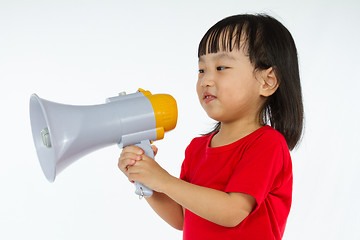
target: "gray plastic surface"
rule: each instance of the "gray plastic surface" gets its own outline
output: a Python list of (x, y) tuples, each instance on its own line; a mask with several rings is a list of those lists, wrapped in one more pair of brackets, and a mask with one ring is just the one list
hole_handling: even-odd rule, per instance
[[(121, 147), (138, 143), (144, 140), (156, 140), (157, 136), (156, 131), (156, 121), (152, 106), (148, 98), (144, 97), (141, 92), (140, 92), (117, 97), (104, 104), (87, 106), (81, 106), (67, 105), (53, 102), (40, 98), (34, 93), (30, 99), (30, 117), (34, 142), (39, 160), (43, 171), (47, 179), (52, 183), (59, 173), (74, 161), (91, 152), (112, 145), (117, 144)], [(44, 146), (41, 131), (46, 128), (48, 129), (51, 146)]]

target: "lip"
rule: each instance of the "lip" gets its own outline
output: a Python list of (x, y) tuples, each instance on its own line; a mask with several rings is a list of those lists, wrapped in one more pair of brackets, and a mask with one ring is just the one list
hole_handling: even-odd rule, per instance
[(206, 92), (202, 94), (203, 98), (203, 101), (206, 103), (208, 103), (214, 100), (215, 98), (216, 100), (216, 96), (207, 92)]

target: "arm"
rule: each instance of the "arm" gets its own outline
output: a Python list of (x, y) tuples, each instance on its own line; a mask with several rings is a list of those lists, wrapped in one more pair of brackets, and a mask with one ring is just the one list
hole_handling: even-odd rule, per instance
[(241, 193), (228, 193), (204, 187), (198, 186), (170, 176), (169, 179), (160, 191), (162, 191), (185, 208), (198, 215), (214, 223), (227, 227), (234, 227), (246, 218), (252, 211), (256, 204), (255, 198), (249, 195)]
[(181, 230), (183, 229), (183, 224), (184, 218), (183, 209), (181, 205), (180, 205), (170, 198), (165, 194), (154, 191), (153, 195), (151, 197), (147, 197), (145, 198), (154, 211), (166, 222), (170, 225), (176, 229)]
[(249, 195), (241, 193), (227, 193), (220, 191), (195, 185), (181, 180), (170, 175), (163, 169), (152, 159), (144, 155), (141, 155), (139, 149), (131, 149), (133, 150), (129, 156), (131, 159), (137, 159), (134, 164), (128, 167), (126, 173), (130, 181), (139, 181), (157, 192), (164, 194), (181, 206), (206, 219), (217, 224), (227, 227), (233, 227), (239, 224), (242, 220), (246, 218), (254, 208), (256, 204), (256, 199)]
[[(180, 205), (170, 198), (165, 194), (154, 191), (152, 196), (145, 198), (154, 211), (165, 221), (170, 225), (176, 229), (181, 230), (183, 229), (184, 211), (181, 205)], [(130, 174), (129, 168), (135, 164), (137, 160), (138, 161), (142, 159), (141, 154), (143, 154), (143, 150), (135, 146), (129, 146), (124, 148), (119, 159), (118, 166), (121, 171), (127, 176), (132, 183), (134, 183), (134, 180), (130, 180), (129, 174)], [(152, 147), (154, 151), (155, 156), (157, 152), (157, 148), (153, 145)]]

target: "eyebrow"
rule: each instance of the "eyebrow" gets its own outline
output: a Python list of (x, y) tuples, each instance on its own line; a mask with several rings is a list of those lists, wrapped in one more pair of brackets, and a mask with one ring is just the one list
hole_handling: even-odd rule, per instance
[[(226, 53), (216, 53), (215, 55), (210, 58), (212, 58), (211, 60), (227, 59), (234, 60), (235, 60), (235, 58)], [(203, 55), (199, 57), (199, 62), (204, 62), (204, 57), (202, 57), (206, 55)]]

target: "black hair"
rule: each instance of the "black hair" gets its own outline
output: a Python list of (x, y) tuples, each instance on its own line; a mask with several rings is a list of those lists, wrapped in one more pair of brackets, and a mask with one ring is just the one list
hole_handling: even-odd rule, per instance
[[(208, 30), (200, 42), (198, 50), (198, 57), (210, 53), (215, 53), (219, 51), (230, 51), (244, 49), (254, 67), (255, 71), (267, 69), (271, 67), (274, 69), (279, 85), (274, 94), (268, 97), (260, 112), (259, 119), (260, 123), (270, 125), (284, 136), (290, 150), (294, 149), (302, 136), (304, 116), (297, 53), (295, 43), (290, 33), (279, 21), (268, 15), (262, 14), (252, 15), (246, 14), (228, 17), (218, 22)], [(218, 122), (213, 130), (206, 134), (211, 134), (221, 129), (221, 122)]]

